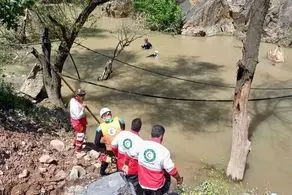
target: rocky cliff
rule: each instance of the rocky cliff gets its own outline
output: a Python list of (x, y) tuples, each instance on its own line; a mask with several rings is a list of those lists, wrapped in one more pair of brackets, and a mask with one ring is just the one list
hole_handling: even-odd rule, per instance
[[(244, 36), (250, 6), (253, 0), (198, 0), (187, 14), (184, 25), (181, 33), (185, 35), (198, 36), (228, 35), (237, 35)], [(292, 46), (292, 0), (271, 0), (271, 6), (267, 15), (264, 27), (263, 40), (267, 42), (276, 43), (286, 46)]]

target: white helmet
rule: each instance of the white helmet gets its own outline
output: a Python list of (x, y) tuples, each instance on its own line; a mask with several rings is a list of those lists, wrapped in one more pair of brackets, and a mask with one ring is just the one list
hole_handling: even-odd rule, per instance
[(100, 112), (100, 117), (103, 117), (101, 116), (107, 112), (111, 112), (112, 111), (108, 108), (105, 107), (101, 109)]

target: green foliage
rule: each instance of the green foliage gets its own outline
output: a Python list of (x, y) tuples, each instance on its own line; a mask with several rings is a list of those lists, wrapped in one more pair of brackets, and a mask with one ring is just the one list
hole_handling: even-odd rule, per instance
[(1, 80), (0, 83), (0, 109), (4, 109), (7, 110), (11, 109), (16, 110), (14, 109), (22, 110), (26, 112), (28, 111), (28, 109), (32, 107), (32, 103), (30, 101), (16, 95), (15, 96), (14, 90), (11, 84), (5, 83), (5, 82)]
[(228, 195), (241, 194), (245, 191), (244, 188), (241, 183), (236, 183), (231, 181), (226, 177), (224, 169), (218, 169), (213, 166), (208, 164), (202, 161), (203, 165), (203, 166), (200, 172), (206, 172), (206, 178), (202, 179), (202, 181), (199, 186), (191, 187), (183, 186), (178, 188), (176, 191), (181, 195)]
[(179, 34), (181, 31), (181, 26), (182, 28), (184, 14), (183, 13), (180, 6), (176, 3), (176, 0), (134, 0), (134, 7), (136, 11), (144, 13), (146, 18), (146, 22), (148, 26), (151, 30), (163, 31), (168, 32), (173, 32)]
[(58, 127), (63, 127), (69, 129), (70, 126), (68, 122), (67, 117), (68, 116), (64, 115), (64, 111), (60, 108), (49, 109), (45, 107), (41, 106), (37, 106), (27, 99), (16, 94), (14, 89), (12, 85), (8, 83), (7, 83), (0, 79), (0, 111), (4, 110), (10, 112), (10, 111), (18, 113), (20, 115), (28, 117), (32, 119), (42, 125), (49, 125), (51, 126), (53, 124)]
[(35, 1), (36, 0), (1, 0), (0, 3), (0, 20), (2, 24), (6, 25), (8, 29), (12, 29), (17, 30), (18, 24), (18, 20), (19, 16), (23, 15), (26, 8), (29, 8), (34, 5)]

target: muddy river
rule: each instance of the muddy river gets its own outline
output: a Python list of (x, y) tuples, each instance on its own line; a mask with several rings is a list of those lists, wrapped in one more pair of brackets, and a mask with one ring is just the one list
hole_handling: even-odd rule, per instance
[[(90, 108), (97, 114), (101, 107), (106, 106), (110, 108), (115, 116), (119, 116), (126, 120), (126, 127), (130, 128), (131, 120), (136, 117), (143, 118), (142, 137), (148, 138), (152, 124), (162, 124), (166, 127), (165, 144), (171, 151), (174, 159), (187, 184), (196, 184), (196, 173), (201, 166), (201, 160), (220, 168), (226, 168), (229, 159), (231, 144), (231, 126), (232, 102), (209, 102), (196, 100), (231, 100), (233, 95), (233, 86), (235, 82), (236, 62), (241, 56), (241, 42), (231, 37), (219, 37), (199, 38), (167, 35), (153, 32), (146, 33), (154, 47), (152, 51), (159, 50), (159, 58), (145, 58), (151, 51), (143, 51), (140, 46), (143, 42), (143, 38), (138, 39), (127, 48), (118, 59), (134, 65), (160, 74), (156, 74), (116, 62), (113, 67), (114, 71), (111, 79), (98, 83), (100, 84), (127, 91), (132, 91), (144, 94), (185, 99), (191, 99), (191, 101), (170, 100), (154, 98), (124, 93), (83, 83), (79, 84), (68, 79), (73, 84), (77, 87), (81, 85), (88, 93), (87, 102)], [(290, 195), (292, 183), (292, 103), (291, 98), (276, 99), (250, 102), (249, 107), (252, 119), (250, 127), (253, 131), (251, 152), (248, 158), (248, 164), (244, 182), (251, 188), (256, 187), (263, 191), (267, 188), (280, 194)], [(275, 45), (262, 43), (260, 50), (259, 62), (252, 86), (258, 88), (252, 90), (250, 98), (261, 98), (283, 96), (292, 94), (292, 89), (282, 89), (292, 87), (292, 49), (284, 49), (286, 63), (273, 65), (265, 58), (267, 51)], [(102, 19), (98, 23), (99, 30), (91, 30), (86, 37), (78, 39), (82, 44), (94, 50), (111, 56), (118, 41), (110, 31), (116, 28), (122, 20), (112, 19)], [(77, 64), (82, 78), (94, 82), (102, 70), (107, 58), (75, 45), (72, 54)], [(72, 62), (68, 59), (64, 68), (64, 73), (76, 75)], [(90, 139), (94, 138), (96, 123), (91, 117), (88, 135)], [(69, 90), (64, 86), (63, 91), (65, 96), (70, 94)]]

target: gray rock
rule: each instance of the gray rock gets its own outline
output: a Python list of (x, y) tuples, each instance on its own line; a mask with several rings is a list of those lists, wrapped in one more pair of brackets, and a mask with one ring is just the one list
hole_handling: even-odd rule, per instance
[(121, 195), (119, 194), (128, 195), (136, 195), (134, 188), (132, 184), (127, 182), (123, 174), (118, 172), (119, 173), (115, 173), (108, 176), (103, 177), (100, 179), (89, 184), (79, 195), (95, 195), (97, 191), (99, 193), (97, 194), (108, 195)]
[(91, 159), (90, 155), (88, 154), (87, 153), (84, 157), (85, 162), (86, 161), (90, 161)]
[(52, 140), (50, 143), (50, 144), (53, 148), (59, 152), (60, 152), (64, 151), (65, 147), (65, 146), (64, 142), (63, 142), (59, 140)]
[(76, 186), (72, 186), (68, 188), (65, 189), (64, 195), (83, 195), (83, 190), (84, 192), (85, 187), (78, 185)]
[(106, 3), (102, 6), (102, 10), (105, 15), (109, 17), (113, 17), (120, 18), (127, 17), (132, 13), (133, 9), (132, 0), (113, 0)]
[(290, 0), (272, 0), (271, 8), (270, 8), (265, 20), (263, 38), (264, 41), (273, 43), (277, 43), (281, 45), (288, 46), (292, 47), (292, 1)]
[(235, 29), (233, 25), (233, 20), (230, 14), (230, 8), (227, 0), (199, 0), (191, 10), (186, 17), (185, 23), (182, 30), (182, 35), (205, 36), (211, 36), (221, 34), (228, 34), (232, 35), (234, 33)]
[(100, 156), (100, 152), (98, 152), (94, 150), (90, 150), (89, 153), (89, 154), (92, 159), (96, 159)]
[(42, 155), (39, 159), (40, 162), (43, 163), (47, 163), (51, 157), (49, 156), (51, 155)]
[(189, 0), (176, 0), (177, 3), (179, 3), (184, 14), (186, 15), (190, 12), (191, 8), (191, 1)]
[(79, 166), (74, 166), (70, 172), (69, 179), (70, 180), (72, 180), (82, 178), (86, 175), (86, 171), (83, 167)]
[(78, 152), (76, 155), (77, 159), (79, 159), (85, 156), (86, 154), (86, 153), (82, 151), (83, 152)]
[(41, 167), (39, 167), (39, 171), (40, 173), (44, 173), (47, 172), (47, 168)]
[[(244, 40), (247, 27), (250, 9), (253, 1), (247, 0), (199, 0), (191, 9), (187, 16), (182, 30), (182, 34), (196, 36), (211, 36), (220, 34), (234, 35)], [(284, 46), (288, 46), (292, 47), (292, 0), (271, 0), (271, 5), (265, 20), (264, 26), (264, 30), (262, 38), (265, 42), (277, 43)]]
[(26, 169), (25, 168), (21, 174), (19, 174), (19, 178), (22, 179), (20, 178), (25, 178), (29, 175), (29, 171)]
[(51, 155), (44, 154), (46, 155), (42, 155), (39, 159), (39, 160), (41, 163), (50, 164), (55, 162), (57, 161), (53, 158), (49, 156)]
[(25, 94), (35, 99), (44, 87), (43, 81), (43, 77), (42, 70), (40, 65), (36, 64), (32, 69), (28, 76), (21, 87), (20, 91)]
[(64, 180), (67, 176), (66, 172), (62, 170), (61, 170), (57, 172), (55, 176), (55, 179), (60, 180)]

